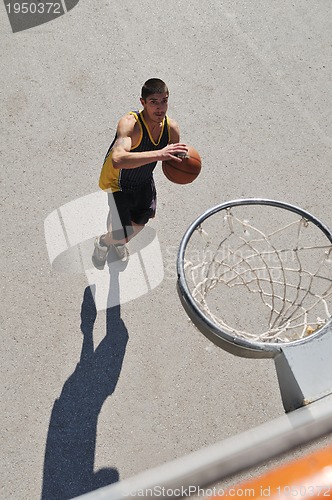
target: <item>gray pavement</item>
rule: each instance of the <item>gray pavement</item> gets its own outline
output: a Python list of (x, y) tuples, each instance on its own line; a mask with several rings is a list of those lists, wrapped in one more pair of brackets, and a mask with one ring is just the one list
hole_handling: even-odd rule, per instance
[[(332, 7), (328, 0), (319, 0), (313, 5), (297, 0), (293, 2), (265, 0), (258, 1), (192, 2), (103, 2), (83, 1), (59, 19), (13, 35), (4, 6), (1, 10), (1, 236), (1, 323), (3, 328), (1, 350), (1, 499), (68, 499), (178, 457), (282, 415), (283, 411), (273, 361), (239, 359), (211, 345), (188, 321), (175, 291), (175, 253), (182, 235), (193, 219), (212, 205), (235, 198), (254, 196), (279, 199), (303, 207), (332, 227), (331, 206), (331, 55)], [(183, 140), (195, 146), (204, 160), (201, 176), (189, 186), (173, 186), (157, 168), (158, 214), (150, 226), (157, 234), (164, 267), (164, 279), (143, 295), (111, 309), (96, 311), (87, 277), (84, 272), (59, 272), (50, 265), (43, 221), (60, 207), (98, 191), (98, 178), (102, 161), (120, 116), (139, 105), (140, 86), (146, 79), (157, 76), (167, 81), (170, 91), (170, 115), (180, 123)], [(77, 225), (83, 225), (82, 216), (76, 214)]]

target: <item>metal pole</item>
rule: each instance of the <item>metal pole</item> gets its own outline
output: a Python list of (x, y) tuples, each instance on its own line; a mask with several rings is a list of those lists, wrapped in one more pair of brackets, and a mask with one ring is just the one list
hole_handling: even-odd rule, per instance
[(166, 498), (182, 498), (197, 493), (197, 489), (209, 486), (285, 453), (297, 447), (308, 443), (332, 432), (332, 394), (267, 423), (178, 459), (141, 473), (133, 477), (84, 495), (77, 498), (84, 500), (129, 500), (136, 496), (140, 498), (161, 498), (164, 491)]

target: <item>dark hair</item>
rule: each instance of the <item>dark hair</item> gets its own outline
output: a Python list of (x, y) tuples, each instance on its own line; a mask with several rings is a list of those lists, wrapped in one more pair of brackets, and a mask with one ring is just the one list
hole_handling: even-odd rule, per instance
[(144, 100), (148, 98), (150, 95), (158, 93), (158, 94), (165, 93), (169, 93), (168, 89), (165, 83), (161, 80), (156, 78), (152, 78), (152, 79), (147, 80), (142, 87), (141, 96)]

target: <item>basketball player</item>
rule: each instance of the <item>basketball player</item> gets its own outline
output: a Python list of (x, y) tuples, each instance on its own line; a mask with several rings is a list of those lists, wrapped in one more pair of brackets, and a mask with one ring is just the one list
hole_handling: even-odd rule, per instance
[(150, 218), (154, 217), (156, 209), (156, 193), (153, 174), (157, 161), (172, 160), (178, 162), (183, 161), (177, 155), (186, 154), (188, 150), (187, 146), (180, 142), (179, 125), (167, 115), (169, 91), (166, 85), (162, 80), (153, 78), (145, 82), (142, 88), (140, 101), (143, 107), (142, 111), (132, 111), (120, 119), (117, 128), (116, 135), (107, 153), (100, 176), (99, 187), (108, 193), (109, 212), (107, 233), (96, 238), (92, 260), (95, 267), (100, 270), (104, 268), (108, 253), (111, 246), (115, 249), (119, 259), (126, 261), (129, 255), (125, 244), (143, 228)]

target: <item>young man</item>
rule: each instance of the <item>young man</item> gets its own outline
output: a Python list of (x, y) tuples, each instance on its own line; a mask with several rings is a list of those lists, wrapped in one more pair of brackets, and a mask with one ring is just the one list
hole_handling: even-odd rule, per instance
[(169, 91), (165, 83), (158, 79), (150, 79), (143, 85), (140, 101), (143, 107), (142, 111), (130, 112), (120, 119), (117, 128), (116, 135), (107, 153), (100, 176), (99, 185), (104, 191), (108, 192), (109, 213), (108, 224), (108, 232), (95, 240), (95, 247), (92, 259), (95, 268), (103, 270), (110, 247), (114, 247), (119, 258), (125, 262), (128, 258), (128, 251), (125, 244), (143, 228), (150, 218), (154, 217), (156, 209), (156, 192), (153, 176), (153, 172), (157, 162), (171, 159), (177, 162), (182, 162), (179, 156), (187, 154), (187, 146), (180, 142), (180, 134), (178, 124), (167, 116)]

